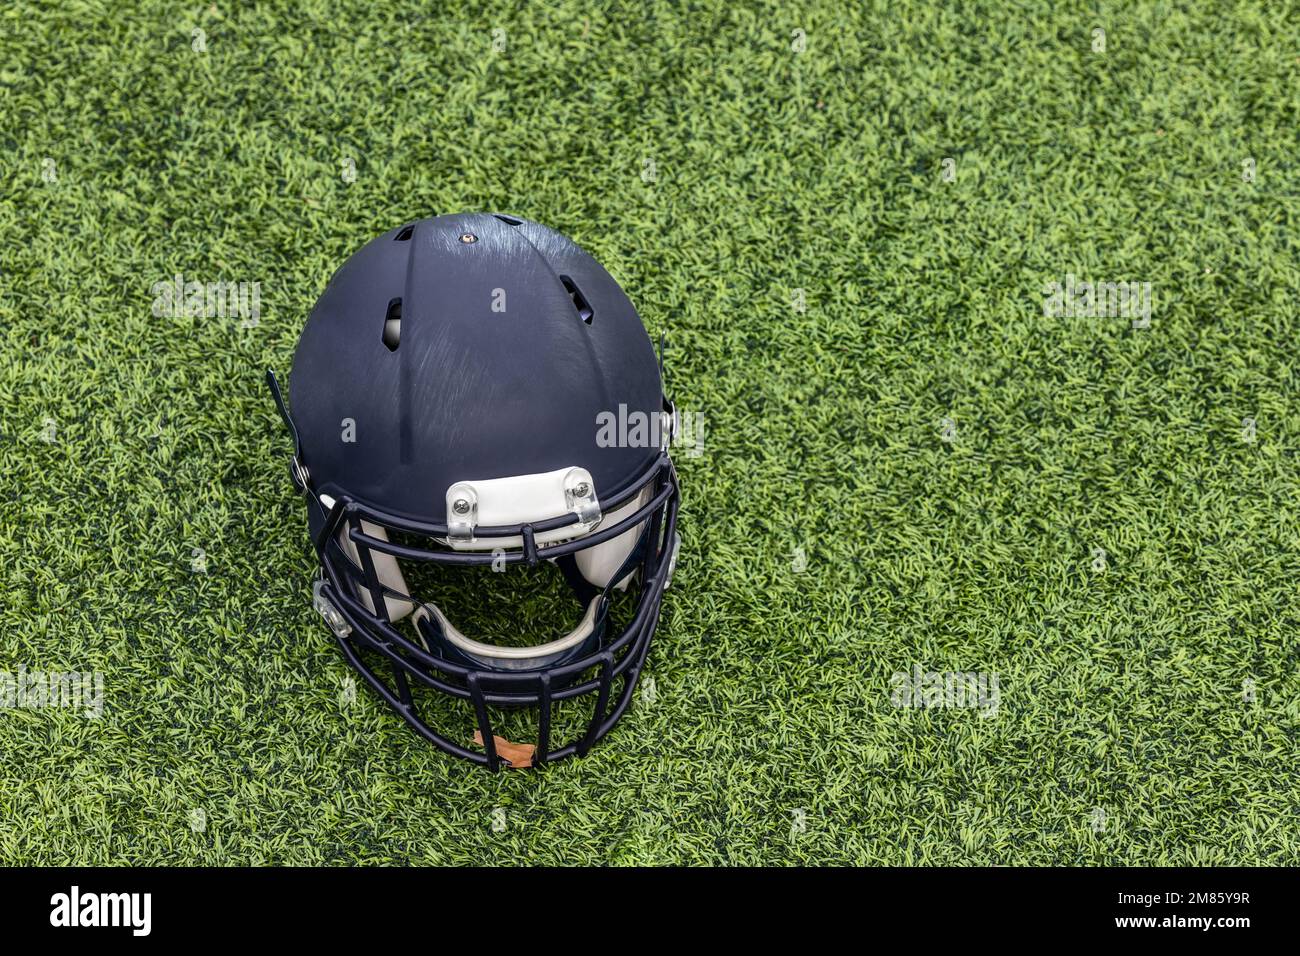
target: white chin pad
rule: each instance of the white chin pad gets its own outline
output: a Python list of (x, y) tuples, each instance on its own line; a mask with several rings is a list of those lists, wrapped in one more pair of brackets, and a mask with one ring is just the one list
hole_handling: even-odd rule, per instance
[[(612, 577), (628, 558), (645, 526), (644, 520), (620, 535), (592, 547), (579, 551), (574, 555), (578, 569), (591, 584), (602, 589), (610, 585)], [(650, 499), (651, 490), (647, 487), (637, 496), (603, 518), (602, 524), (612, 526), (632, 515)], [(625, 589), (631, 580), (632, 571), (615, 585), (620, 589)]]
[(431, 613), (436, 617), (447, 640), (470, 658), (485, 666), (500, 670), (520, 670), (547, 666), (561, 656), (586, 640), (594, 630), (597, 612), (602, 598), (598, 594), (589, 604), (586, 612), (576, 628), (564, 637), (542, 645), (527, 647), (508, 647), (483, 643), (467, 637), (456, 628), (436, 605), (424, 604), (416, 613), (417, 621), (421, 614)]

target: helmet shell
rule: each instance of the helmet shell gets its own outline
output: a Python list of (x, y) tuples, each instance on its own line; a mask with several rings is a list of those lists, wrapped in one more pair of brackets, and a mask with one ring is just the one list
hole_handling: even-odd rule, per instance
[(630, 421), (656, 422), (665, 405), (654, 348), (633, 305), (607, 271), (577, 244), (545, 226), (511, 217), (477, 213), (438, 216), (395, 229), (361, 247), (335, 274), (312, 311), (299, 340), (290, 380), (290, 402), (300, 437), (302, 461), (317, 492), (341, 494), (385, 512), (439, 525), (447, 522), (445, 492), (453, 483), (542, 473), (579, 465), (591, 472), (599, 498), (620, 492), (645, 471), (659, 453), (658, 442), (598, 442), (601, 413)]

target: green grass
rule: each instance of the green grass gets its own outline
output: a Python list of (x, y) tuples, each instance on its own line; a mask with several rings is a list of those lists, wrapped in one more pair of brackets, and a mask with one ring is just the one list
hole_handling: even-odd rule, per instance
[[(1300, 293), (1300, 13), (1289, 3), (997, 4), (783, 4), (447, 5), (428, 15), (388, 2), (190, 6), (72, 2), (0, 9), (0, 669), (103, 671), (103, 719), (45, 710), (0, 711), (0, 863), (446, 863), (1295, 864), (1300, 777), (1297, 297)], [(586, 760), (496, 777), (426, 747), (366, 691), (341, 701), (349, 670), (310, 605), (311, 559), (301, 504), (285, 475), (286, 439), (260, 380), (266, 365), (287, 371), (303, 320), (333, 269), (368, 238), (414, 217), (463, 210), (512, 211), (572, 235), (622, 281), (653, 333), (669, 331), (670, 390), (682, 408), (708, 418), (704, 455), (680, 458), (685, 546), (648, 671), (657, 687)], [(150, 286), (173, 275), (261, 282), (261, 323), (152, 317)], [(1066, 276), (1153, 283), (1152, 323), (1044, 316), (1043, 285)], [(894, 708), (889, 676), (914, 668), (997, 673), (998, 713)]]

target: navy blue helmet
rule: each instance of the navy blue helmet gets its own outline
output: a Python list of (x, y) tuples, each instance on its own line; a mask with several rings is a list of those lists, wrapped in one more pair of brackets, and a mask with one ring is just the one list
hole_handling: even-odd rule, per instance
[[(352, 666), (418, 732), (442, 750), (491, 767), (540, 765), (586, 751), (624, 714), (642, 670), (677, 556), (678, 480), (668, 454), (677, 416), (663, 391), (660, 363), (634, 306), (606, 270), (571, 240), (541, 225), (503, 215), (458, 213), (406, 224), (367, 243), (335, 273), (306, 322), (293, 360), (287, 408), (272, 372), (267, 381), (294, 440), (291, 479), (307, 499), (308, 523), (320, 566), (313, 599)], [(548, 567), (572, 598), (574, 629), (541, 643), (471, 637), (472, 622), (450, 620), (428, 569), (481, 576)], [(494, 715), (511, 708), (533, 708), (535, 742), (514, 745), (494, 732)], [(574, 739), (552, 740), (552, 715), (565, 700), (587, 705)], [(432, 726), (448, 700), (464, 710), (472, 735)]]

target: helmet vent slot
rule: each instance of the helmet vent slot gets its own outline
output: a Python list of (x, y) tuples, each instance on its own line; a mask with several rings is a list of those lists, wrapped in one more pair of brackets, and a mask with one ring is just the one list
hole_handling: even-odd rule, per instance
[(408, 225), (397, 234), (394, 241), (407, 241), (411, 239), (413, 232), (413, 225)]
[(560, 275), (560, 279), (571, 299), (581, 319), (587, 324), (591, 324), (594, 313), (581, 291), (572, 278), (566, 275)]
[(391, 351), (396, 351), (400, 343), (402, 307), (402, 299), (398, 297), (390, 300), (385, 317), (382, 340), (386, 347)]
[(503, 222), (511, 226), (518, 226), (522, 224), (522, 220), (516, 219), (515, 218), (500, 214), (494, 214), (494, 217)]

